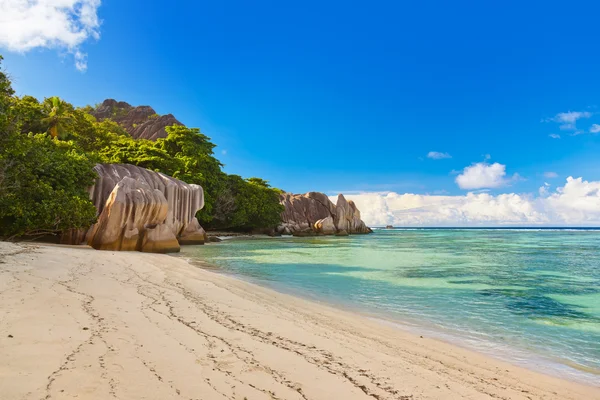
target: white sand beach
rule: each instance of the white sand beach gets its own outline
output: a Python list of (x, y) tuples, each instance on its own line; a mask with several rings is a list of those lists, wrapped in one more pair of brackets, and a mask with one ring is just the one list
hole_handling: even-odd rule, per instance
[(82, 248), (0, 242), (0, 400), (32, 399), (295, 399), (299, 400), (406, 399), (600, 399), (600, 387), (587, 386), (534, 372), (430, 338), (424, 338), (361, 316), (283, 294), (188, 264), (182, 258), (133, 252), (98, 251)]

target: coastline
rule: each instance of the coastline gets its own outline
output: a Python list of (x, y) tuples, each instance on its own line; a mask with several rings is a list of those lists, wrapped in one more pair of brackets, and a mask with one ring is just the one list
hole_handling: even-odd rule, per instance
[(34, 398), (114, 398), (291, 399), (458, 399), (462, 398), (561, 399), (600, 399), (600, 388), (588, 386), (531, 371), (439, 340), (419, 336), (360, 315), (286, 294), (239, 279), (192, 266), (181, 258), (153, 254), (101, 251), (63, 246), (19, 245), (0, 242), (0, 349), (0, 391), (9, 399)]
[[(280, 282), (263, 280), (250, 276), (228, 271), (215, 264), (200, 260), (183, 252), (169, 255), (181, 259), (194, 266), (279, 293), (320, 305), (343, 311), (408, 333), (417, 336), (425, 336), (442, 342), (446, 344), (470, 351), (535, 372), (580, 384), (600, 387), (600, 371), (589, 369), (561, 358), (554, 358), (533, 349), (519, 348), (514, 346), (467, 335), (462, 336), (439, 325), (405, 316), (399, 318), (364, 306), (360, 306), (329, 297), (318, 296), (314, 294), (284, 285)], [(259, 239), (273, 240), (278, 239), (264, 235), (255, 237), (248, 235), (240, 236), (220, 237), (225, 240), (229, 239), (233, 241)], [(227, 244), (206, 243), (210, 246)]]

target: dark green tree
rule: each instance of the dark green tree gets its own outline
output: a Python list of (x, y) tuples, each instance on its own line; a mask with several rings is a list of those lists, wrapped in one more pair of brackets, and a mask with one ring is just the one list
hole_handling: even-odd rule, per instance
[(92, 163), (85, 154), (78, 152), (74, 145), (70, 143), (57, 142), (45, 134), (29, 135), (14, 132), (9, 134), (3, 144), (7, 144), (0, 153), (0, 164), (3, 171), (3, 180), (0, 192), (0, 236), (5, 237), (57, 234), (64, 230), (74, 228), (89, 227), (95, 219), (96, 210), (90, 200), (86, 189), (93, 184), (95, 177)]
[(47, 131), (48, 127), (45, 123), (42, 122), (46, 117), (43, 106), (37, 99), (31, 96), (22, 96), (24, 97), (14, 99), (13, 108), (13, 113), (20, 128), (21, 133), (27, 134), (30, 133), (42, 133)]
[(12, 115), (11, 108), (14, 101), (14, 91), (12, 88), (11, 83), (8, 77), (4, 72), (2, 68), (2, 62), (3, 58), (0, 54), (0, 135), (6, 135), (9, 129), (12, 124)]
[(34, 101), (30, 98), (16, 99), (8, 77), (0, 70), (0, 237), (14, 237), (32, 235), (55, 234), (67, 229), (83, 227), (87, 227), (94, 221), (96, 211), (86, 190), (94, 181), (93, 164), (86, 155), (80, 151), (74, 143), (53, 140), (46, 134), (24, 134), (25, 126), (36, 126), (39, 115)]

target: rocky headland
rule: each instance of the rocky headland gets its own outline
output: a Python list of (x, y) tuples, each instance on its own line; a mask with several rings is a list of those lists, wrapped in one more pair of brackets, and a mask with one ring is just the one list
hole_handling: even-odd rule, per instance
[(372, 233), (371, 229), (362, 221), (360, 212), (352, 200), (347, 201), (343, 195), (339, 194), (335, 205), (325, 193), (309, 192), (305, 194), (295, 194), (285, 193), (281, 195), (281, 203), (285, 208), (281, 215), (282, 222), (277, 228), (278, 233), (297, 236), (330, 235), (346, 236), (350, 234), (363, 234)]

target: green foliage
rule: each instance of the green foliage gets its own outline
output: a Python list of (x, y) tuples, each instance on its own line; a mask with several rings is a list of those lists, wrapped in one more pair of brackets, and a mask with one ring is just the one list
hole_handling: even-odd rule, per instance
[[(94, 181), (93, 162), (71, 142), (64, 142), (53, 140), (46, 134), (51, 110), (47, 110), (34, 98), (27, 96), (19, 99), (15, 97), (8, 77), (0, 70), (0, 237), (7, 237), (55, 233), (72, 228), (87, 227), (94, 222), (96, 211), (86, 190)], [(64, 109), (73, 108), (64, 103)], [(37, 135), (27, 133), (37, 131)], [(67, 120), (61, 119), (59, 124)]]
[(8, 131), (11, 127), (12, 120), (11, 111), (11, 107), (14, 101), (13, 97), (14, 93), (9, 79), (6, 74), (2, 71), (1, 64), (4, 57), (0, 56), (0, 137), (7, 134)]
[(128, 136), (121, 136), (111, 141), (109, 146), (102, 148), (98, 153), (101, 161), (105, 163), (117, 163), (130, 164), (156, 171), (163, 172), (170, 175), (176, 167), (177, 162), (171, 158), (167, 152), (157, 147), (155, 142), (142, 139), (136, 140)]
[(72, 139), (83, 151), (96, 155), (104, 149), (111, 146), (114, 142), (119, 140), (122, 137), (130, 138), (129, 134), (118, 124), (110, 120), (104, 120), (98, 123), (92, 115), (78, 111), (73, 112), (72, 124), (69, 135)]
[(221, 171), (222, 165), (214, 156), (213, 150), (215, 146), (206, 135), (202, 134), (198, 128), (188, 128), (177, 124), (166, 128), (168, 136), (157, 140), (155, 145), (170, 155), (175, 162), (173, 169), (168, 174), (185, 182), (198, 184), (202, 186), (206, 195), (205, 207), (199, 216), (203, 221), (208, 222), (212, 219), (215, 198), (209, 194), (216, 194), (221, 190), (226, 175)]
[[(117, 105), (113, 105), (111, 109), (111, 116), (112, 118), (116, 118), (121, 117), (127, 115), (128, 111), (127, 109), (118, 107)], [(98, 108), (98, 106), (95, 107)]]
[(223, 189), (219, 194), (214, 212), (214, 218), (209, 225), (220, 229), (233, 229), (250, 230), (258, 228), (266, 228), (275, 227), (280, 221), (280, 215), (284, 207), (278, 202), (281, 191), (270, 187), (267, 182), (259, 178), (252, 178), (245, 180), (237, 175), (228, 175)]
[[(214, 156), (215, 145), (199, 129), (176, 125), (166, 128), (167, 137), (152, 141), (132, 138), (122, 126), (110, 119), (99, 122), (90, 114), (95, 109), (90, 106), (77, 108), (55, 96), (40, 102), (31, 96), (15, 97), (7, 76), (0, 69), (0, 237), (59, 232), (63, 230), (90, 226), (96, 211), (88, 198), (87, 189), (94, 181), (93, 165), (98, 162), (131, 164), (167, 174), (188, 183), (201, 185), (205, 193), (205, 206), (197, 215), (202, 225), (208, 228), (247, 230), (273, 227), (279, 223), (282, 207), (279, 203), (279, 190), (270, 187), (267, 181), (257, 178), (244, 179), (236, 175), (228, 175), (222, 171), (223, 165)], [(114, 107), (113, 119), (128, 111)]]
[(78, 110), (87, 113), (91, 113), (96, 110), (95, 109), (94, 107), (90, 105), (86, 105), (86, 106), (78, 108)]
[(13, 111), (15, 116), (20, 127), (20, 131), (25, 134), (32, 132), (45, 132), (49, 127), (41, 121), (46, 117), (42, 104), (35, 98), (31, 96), (24, 96), (21, 98), (14, 98)]
[(56, 96), (45, 99), (43, 103), (43, 109), (45, 116), (40, 122), (48, 126), (48, 131), (53, 138), (58, 138), (63, 139), (67, 137), (68, 128), (72, 126), (72, 120), (73, 106), (57, 97)]
[(1, 179), (0, 184), (0, 236), (4, 237), (58, 233), (64, 230), (72, 228), (89, 227), (95, 218), (96, 211), (85, 189), (93, 184), (95, 176), (92, 163), (86, 155), (78, 151), (72, 143), (53, 140), (45, 134), (25, 135), (14, 131), (3, 138), (1, 145), (0, 158)]

